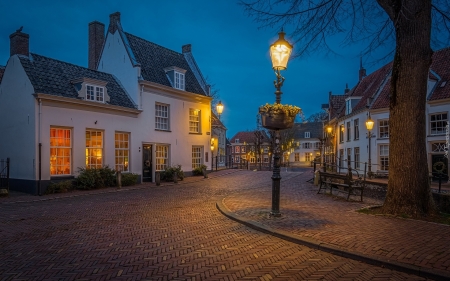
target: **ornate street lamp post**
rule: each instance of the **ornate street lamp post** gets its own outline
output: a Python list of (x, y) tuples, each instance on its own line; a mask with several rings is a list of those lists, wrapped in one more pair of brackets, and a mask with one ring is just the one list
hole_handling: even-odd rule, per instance
[(372, 130), (374, 125), (374, 121), (370, 118), (370, 112), (368, 118), (365, 123), (365, 124), (368, 131), (368, 171), (369, 177), (370, 177), (372, 173), (371, 170), (371, 142), (372, 134), (371, 130)]
[(224, 107), (222, 103), (221, 102), (220, 100), (216, 106), (216, 108), (218, 115), (220, 121), (220, 117), (223, 111)]
[[(285, 116), (279, 116), (277, 117), (268, 115), (270, 116), (262, 116), (263, 126), (267, 128), (275, 131), (275, 142), (273, 154), (274, 154), (274, 160), (272, 180), (272, 203), (271, 216), (279, 217), (281, 214), (279, 210), (280, 200), (280, 182), (281, 178), (280, 171), (281, 162), (280, 135), (280, 130), (292, 127), (293, 123), (293, 118), (290, 119)], [(273, 69), (276, 75), (276, 80), (274, 81), (276, 100), (276, 104), (281, 104), (281, 88), (285, 79), (285, 78), (281, 76), (280, 71), (287, 69), (287, 64), (293, 48), (291, 44), (284, 39), (285, 33), (281, 30), (278, 40), (270, 46), (270, 53)], [(275, 124), (269, 124), (268, 120), (272, 118)]]

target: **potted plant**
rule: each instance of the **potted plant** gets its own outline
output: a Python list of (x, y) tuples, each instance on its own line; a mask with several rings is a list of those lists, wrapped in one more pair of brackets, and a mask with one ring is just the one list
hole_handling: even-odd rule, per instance
[(291, 105), (285, 105), (276, 103), (274, 104), (269, 104), (267, 103), (259, 108), (259, 112), (261, 116), (262, 124), (263, 127), (272, 130), (280, 130), (290, 128), (293, 126), (295, 119), (296, 115), (302, 111), (299, 107)]

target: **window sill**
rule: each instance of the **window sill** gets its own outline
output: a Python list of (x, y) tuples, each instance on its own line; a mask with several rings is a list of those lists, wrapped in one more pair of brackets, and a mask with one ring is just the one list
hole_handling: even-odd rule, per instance
[(171, 132), (173, 131), (160, 129), (155, 129), (155, 131), (166, 132)]
[(190, 135), (202, 135), (202, 133), (199, 133), (189, 132)]
[(426, 137), (429, 137), (444, 136), (447, 134), (443, 133), (440, 133), (442, 134), (431, 134)]

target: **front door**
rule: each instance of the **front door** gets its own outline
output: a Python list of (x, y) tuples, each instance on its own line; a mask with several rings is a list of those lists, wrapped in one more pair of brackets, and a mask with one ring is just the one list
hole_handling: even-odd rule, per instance
[[(433, 169), (433, 165), (438, 162), (443, 162), (445, 166), (445, 168), (443, 172), (444, 176), (441, 180), (444, 181), (448, 181), (448, 159), (443, 155), (445, 154), (440, 154), (438, 155), (432, 155), (432, 169)], [(436, 180), (438, 180), (438, 174), (435, 170), (432, 170), (433, 176), (433, 181)], [(440, 165), (439, 167), (435, 167), (438, 169), (441, 169)]]
[(143, 178), (143, 182), (152, 182), (152, 145), (144, 144), (143, 147), (143, 166), (142, 164), (143, 170), (143, 174), (142, 172)]

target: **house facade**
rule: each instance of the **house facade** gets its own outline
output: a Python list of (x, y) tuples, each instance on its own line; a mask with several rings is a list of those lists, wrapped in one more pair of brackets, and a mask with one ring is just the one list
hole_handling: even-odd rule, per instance
[[(330, 119), (326, 126), (330, 125), (332, 129), (331, 134), (326, 134), (327, 138), (326, 149), (332, 156), (329, 162), (336, 162), (339, 166), (346, 167), (349, 158), (353, 169), (359, 169), (360, 171), (369, 170), (369, 161), (371, 173), (387, 174), (389, 170), (389, 100), (390, 82), (392, 70), (392, 63), (389, 63), (369, 75), (360, 77), (358, 84), (351, 90), (342, 95), (329, 95), (329, 101)], [(434, 163), (441, 161), (445, 163), (446, 167), (445, 174), (449, 173), (448, 160), (444, 155), (446, 147), (446, 126), (449, 119), (450, 109), (450, 88), (448, 84), (450, 77), (450, 47), (434, 52), (428, 79), (428, 85), (426, 102), (426, 128), (427, 150), (427, 165), (430, 172), (432, 172)], [(369, 116), (374, 122), (374, 126), (370, 133), (371, 139), (365, 123)], [(404, 148), (406, 153), (411, 148)]]
[(212, 144), (214, 147), (213, 154), (214, 158), (214, 162), (210, 163), (216, 168), (216, 160), (217, 162), (217, 167), (224, 167), (227, 165), (227, 161), (231, 161), (225, 156), (227, 155), (226, 132), (227, 129), (214, 112), (211, 112), (211, 116), (212, 120), (211, 119), (212, 126), (211, 124), (212, 136)]
[(29, 52), (29, 35), (18, 31), (11, 35), (11, 56), (5, 68), (0, 89), (0, 129), (3, 133), (0, 158), (11, 158), (11, 189), (36, 194), (44, 192), (49, 182), (72, 178), (78, 175), (78, 168), (99, 168), (107, 165), (117, 170), (138, 174), (141, 181), (154, 181), (154, 174), (168, 166), (180, 165), (187, 174), (194, 168), (210, 161), (211, 123), (211, 99), (208, 95), (208, 88), (192, 56), (189, 45), (183, 47), (183, 53), (178, 53), (124, 32), (120, 25), (120, 13), (110, 15), (110, 25), (105, 39), (103, 24), (96, 22), (89, 24), (89, 69)]
[(293, 128), (294, 132), (294, 143), (299, 144), (294, 146), (294, 148), (292, 152), (288, 154), (288, 160), (291, 165), (295, 166), (299, 166), (310, 165), (313, 160), (321, 156), (322, 152), (321, 140), (323, 129), (323, 122), (308, 122), (306, 123), (295, 123)]
[(268, 166), (270, 163), (270, 159), (271, 155), (270, 150), (270, 143), (269, 138), (264, 131), (254, 130), (256, 131), (242, 131), (235, 134), (230, 140), (231, 154), (231, 158), (234, 163), (249, 163), (249, 166), (261, 165)]

